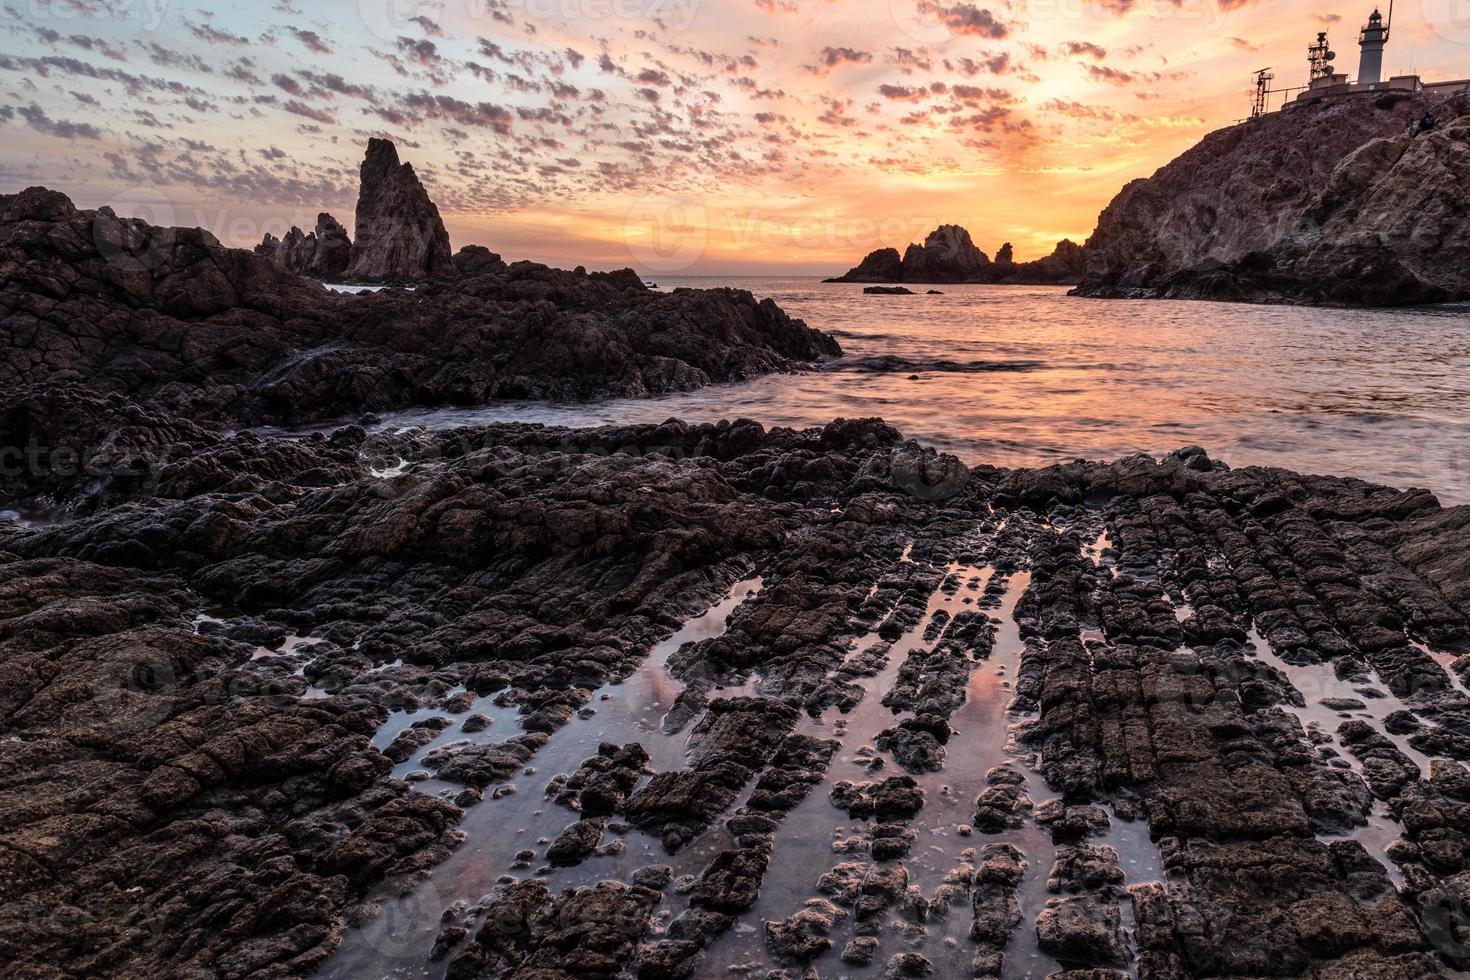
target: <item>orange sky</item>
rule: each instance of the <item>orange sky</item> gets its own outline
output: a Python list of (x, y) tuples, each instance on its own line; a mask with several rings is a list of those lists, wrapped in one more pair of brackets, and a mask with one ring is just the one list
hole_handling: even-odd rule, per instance
[[(1357, 70), (1356, 30), (1372, 8), (1290, 2), (1255, 4), (1207, 0), (1056, 0), (974, 4), (908, 0), (442, 0), (279, 0), (210, 14), (202, 4), (152, 0), (8, 0), (0, 40), (0, 192), (41, 182), (68, 191), (79, 203), (209, 228), (230, 244), (247, 245), (330, 209), (350, 227), (360, 146), (371, 134), (396, 138), (439, 202), (455, 245), (481, 242), (509, 257), (595, 266), (634, 265), (647, 273), (836, 273), (877, 247), (919, 240), (937, 223), (962, 223), (988, 253), (1010, 240), (1019, 259), (1045, 254), (1060, 237), (1085, 238), (1099, 210), (1127, 180), (1148, 174), (1206, 132), (1247, 115), (1251, 71), (1273, 65), (1281, 87), (1305, 81), (1305, 45), (1319, 28), (1329, 30), (1344, 72)], [(1441, 78), (1470, 76), (1470, 16), (1455, 17), (1462, 0), (1412, 0), (1398, 8), (1384, 69)]]

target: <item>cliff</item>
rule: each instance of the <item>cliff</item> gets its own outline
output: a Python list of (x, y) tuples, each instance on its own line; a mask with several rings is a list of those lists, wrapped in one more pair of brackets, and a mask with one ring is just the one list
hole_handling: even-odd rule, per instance
[(929, 235), (922, 245), (910, 244), (901, 257), (896, 248), (882, 248), (869, 253), (860, 264), (841, 276), (826, 280), (830, 282), (939, 284), (985, 283), (1070, 284), (1078, 282), (1083, 272), (1083, 248), (1068, 240), (1060, 241), (1051, 255), (1034, 261), (1018, 263), (1013, 261), (1011, 243), (1002, 244), (993, 261), (974, 244), (967, 230), (956, 225), (942, 225)]
[[(1396, 305), (1470, 297), (1470, 117), (1470, 99), (1383, 94), (1292, 108), (1215, 132), (1148, 178), (1129, 183), (1104, 210), (1087, 245), (1086, 274), (1075, 293), (1086, 296), (1182, 298), (1346, 305)], [(1406, 128), (1428, 110), (1440, 120), (1436, 129), (1411, 139)]]

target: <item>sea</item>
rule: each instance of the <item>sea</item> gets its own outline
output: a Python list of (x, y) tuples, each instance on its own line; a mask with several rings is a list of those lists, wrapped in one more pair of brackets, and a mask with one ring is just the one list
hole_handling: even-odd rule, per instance
[(912, 296), (866, 295), (860, 286), (793, 277), (750, 278), (660, 277), (658, 289), (728, 286), (748, 290), (839, 339), (846, 355), (817, 369), (653, 398), (585, 403), (507, 402), (478, 407), (399, 412), (384, 418), (388, 425), (446, 426), (502, 420), (569, 426), (752, 418), (768, 426), (818, 426), (835, 418), (881, 417), (909, 436), (973, 463), (1026, 467), (1080, 458), (1109, 460), (1141, 452), (1157, 456), (1194, 444), (1232, 466), (1269, 465), (1307, 473), (1352, 476), (1395, 487), (1428, 487), (1445, 505), (1470, 503), (1470, 304), (1367, 310), (1156, 300), (1101, 300), (1068, 296), (1063, 287), (990, 285), (914, 286)]

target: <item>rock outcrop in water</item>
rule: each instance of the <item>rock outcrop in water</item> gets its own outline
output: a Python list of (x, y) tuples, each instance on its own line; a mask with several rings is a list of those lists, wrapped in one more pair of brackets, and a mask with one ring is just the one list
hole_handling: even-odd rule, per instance
[(354, 242), (347, 275), (352, 281), (369, 282), (412, 281), (450, 277), (456, 274), (449, 238), (438, 210), (409, 163), (400, 162), (395, 145), (389, 140), (372, 138), (361, 167)]
[[(796, 433), (745, 422), (566, 430), (510, 425), (369, 434), (355, 425), (302, 437), (219, 432), (78, 384), (0, 387), (0, 445), (30, 445), (46, 464), (6, 473), (2, 501), (47, 499), (67, 520), (28, 528), (0, 519), (0, 947), (16, 976), (358, 976), (421, 971), (435, 955), (453, 976), (685, 976), (874, 961), (894, 976), (1000, 976), (1013, 956), (1040, 972), (1093, 977), (1434, 977), (1468, 964), (1470, 659), (1437, 652), (1470, 638), (1470, 508), (1441, 509), (1429, 494), (1268, 469), (1225, 470), (1200, 451), (1026, 470), (966, 469), (867, 419)], [(715, 632), (668, 657), (685, 721), (633, 729), (615, 745), (560, 746), (582, 716), (595, 734), (654, 643), (757, 569), (762, 585)], [(970, 725), (967, 708), (985, 697), (1010, 698), (1009, 732)], [(514, 800), (530, 800), (526, 828), (499, 815)], [(832, 848), (812, 846), (813, 819), (833, 824)], [(648, 842), (672, 852), (665, 867), (637, 856)], [(1369, 819), (1399, 835), (1385, 853)], [(540, 759), (576, 759), (559, 774)]]
[(272, 261), (277, 267), (294, 274), (335, 281), (346, 273), (352, 257), (352, 243), (345, 229), (332, 215), (324, 212), (318, 215), (315, 230), (307, 235), (294, 225), (282, 240), (267, 233), (262, 243), (255, 248), (255, 253)]
[(1052, 254), (1041, 259), (1020, 263), (1014, 262), (1010, 243), (1003, 244), (994, 262), (974, 245), (968, 232), (957, 225), (942, 225), (929, 235), (922, 245), (910, 244), (902, 256), (893, 247), (874, 250), (858, 265), (840, 277), (825, 280), (829, 282), (940, 284), (977, 283), (1073, 284), (1080, 279), (1083, 269), (1083, 249), (1069, 240), (1060, 241)]
[(110, 210), (80, 211), (59, 192), (35, 188), (0, 198), (0, 256), (6, 270), (0, 292), (0, 385), (6, 388), (53, 379), (78, 380), (196, 420), (291, 421), (424, 404), (477, 404), (495, 398), (581, 399), (610, 396), (643, 396), (791, 369), (840, 352), (836, 342), (744, 291), (727, 289), (654, 293), (630, 270), (606, 273), (567, 272), (524, 261), (507, 266), (490, 253), (461, 252), (467, 274), (451, 282), (427, 283), (414, 292), (391, 289), (356, 296), (336, 293), (248, 251), (227, 249), (203, 229), (160, 228), (116, 217)]
[[(1470, 116), (1470, 99), (1383, 93), (1295, 107), (1217, 131), (1148, 178), (1132, 182), (1105, 208), (1087, 245), (1087, 273), (1076, 293), (1089, 296), (1184, 298), (1327, 304), (1396, 305), (1470, 297)], [(1407, 135), (1407, 124), (1428, 111), (1438, 116), (1439, 127), (1414, 139)]]

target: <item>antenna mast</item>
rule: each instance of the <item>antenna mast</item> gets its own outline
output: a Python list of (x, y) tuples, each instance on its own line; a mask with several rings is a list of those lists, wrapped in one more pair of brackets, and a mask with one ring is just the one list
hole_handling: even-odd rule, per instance
[(1256, 73), (1255, 93), (1251, 118), (1259, 118), (1267, 112), (1267, 99), (1270, 91), (1269, 85), (1275, 76), (1270, 73), (1270, 67), (1259, 69)]
[(1337, 55), (1329, 48), (1326, 31), (1317, 33), (1316, 42), (1309, 46), (1310, 81), (1314, 82), (1318, 79), (1328, 77), (1333, 74), (1331, 63)]

